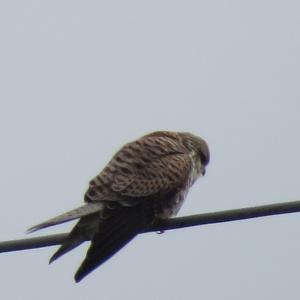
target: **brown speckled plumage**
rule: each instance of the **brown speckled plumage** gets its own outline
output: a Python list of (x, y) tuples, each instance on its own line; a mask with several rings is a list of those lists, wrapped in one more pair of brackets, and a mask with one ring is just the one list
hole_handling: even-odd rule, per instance
[(202, 139), (189, 133), (159, 131), (144, 136), (137, 140), (127, 144), (118, 151), (100, 174), (90, 181), (90, 185), (84, 197), (85, 205), (79, 208), (64, 214), (33, 227), (28, 231), (33, 231), (78, 218), (80, 219), (56, 253), (51, 258), (51, 262), (80, 244), (87, 239), (91, 239), (91, 245), (83, 262), (75, 276), (77, 282), (108, 259), (139, 233), (159, 219), (165, 219), (175, 215), (179, 210), (190, 187), (199, 176), (204, 175), (206, 166), (209, 161), (209, 150), (206, 142)]

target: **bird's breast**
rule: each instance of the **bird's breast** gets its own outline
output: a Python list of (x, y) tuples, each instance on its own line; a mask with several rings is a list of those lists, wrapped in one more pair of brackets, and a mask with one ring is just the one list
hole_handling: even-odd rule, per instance
[(192, 152), (190, 155), (191, 163), (191, 168), (188, 181), (188, 186), (191, 187), (196, 180), (201, 176), (201, 166), (202, 168), (201, 162), (196, 153)]
[(170, 197), (167, 197), (163, 199), (158, 199), (154, 204), (154, 213), (156, 218), (161, 219), (167, 219), (171, 217), (176, 216), (181, 207), (182, 206), (187, 194), (188, 190), (188, 188), (183, 188), (185, 189), (180, 190)]

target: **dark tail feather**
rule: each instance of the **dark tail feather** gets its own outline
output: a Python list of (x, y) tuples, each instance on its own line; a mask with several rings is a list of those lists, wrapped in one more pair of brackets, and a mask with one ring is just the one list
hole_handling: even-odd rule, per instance
[(103, 221), (99, 224), (99, 230), (93, 237), (90, 248), (89, 248), (85, 259), (78, 270), (75, 275), (75, 281), (79, 283), (82, 279), (96, 268), (102, 264), (117, 252), (129, 242), (146, 227), (150, 224), (149, 219), (147, 219), (143, 212), (139, 207), (133, 208), (124, 207), (115, 215), (110, 218)]
[(85, 241), (85, 238), (78, 231), (76, 227), (71, 231), (71, 232), (63, 243), (60, 247), (52, 256), (49, 261), (49, 265), (50, 264), (57, 259), (66, 253), (70, 251), (75, 248), (81, 244)]
[(64, 241), (60, 247), (49, 260), (49, 264), (50, 264), (61, 256), (75, 248), (92, 237), (92, 234), (97, 227), (97, 225), (99, 221), (99, 215), (100, 214), (96, 213), (91, 215), (83, 217), (77, 223)]

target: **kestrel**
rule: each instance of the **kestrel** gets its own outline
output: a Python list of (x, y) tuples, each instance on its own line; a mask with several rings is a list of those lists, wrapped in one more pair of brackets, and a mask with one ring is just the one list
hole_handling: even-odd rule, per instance
[(50, 259), (50, 263), (87, 240), (92, 241), (85, 258), (75, 275), (75, 281), (78, 282), (117, 252), (137, 235), (153, 225), (160, 220), (167, 219), (177, 214), (190, 188), (197, 178), (205, 174), (205, 168), (209, 161), (209, 151), (207, 143), (201, 138), (190, 133), (178, 132), (158, 131), (146, 135), (122, 147), (113, 157), (100, 174), (90, 181), (88, 189), (85, 194), (84, 199), (85, 205), (37, 225), (29, 229), (30, 232), (76, 219), (79, 220), (60, 247)]

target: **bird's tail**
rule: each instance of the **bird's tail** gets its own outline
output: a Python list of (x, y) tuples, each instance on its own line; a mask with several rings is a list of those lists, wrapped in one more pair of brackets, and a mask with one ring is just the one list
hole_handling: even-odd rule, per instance
[(97, 203), (89, 203), (77, 208), (65, 213), (39, 224), (32, 227), (27, 230), (28, 233), (34, 232), (41, 229), (48, 227), (66, 222), (86, 216), (98, 212), (103, 208), (103, 204), (99, 202)]
[(98, 228), (95, 229), (94, 234), (91, 240), (91, 244), (85, 259), (78, 270), (75, 275), (75, 281), (78, 282), (95, 269), (102, 264), (117, 252), (136, 236), (151, 224), (151, 219), (146, 214), (142, 206), (138, 207), (122, 207), (113, 212), (109, 217), (104, 219), (97, 224)]
[(99, 213), (93, 213), (93, 214), (82, 217), (74, 227), (67, 237), (62, 243), (62, 244), (49, 260), (49, 264), (51, 263), (66, 253), (78, 246), (85, 241), (89, 240), (92, 238), (95, 231), (100, 220), (99, 219)]

